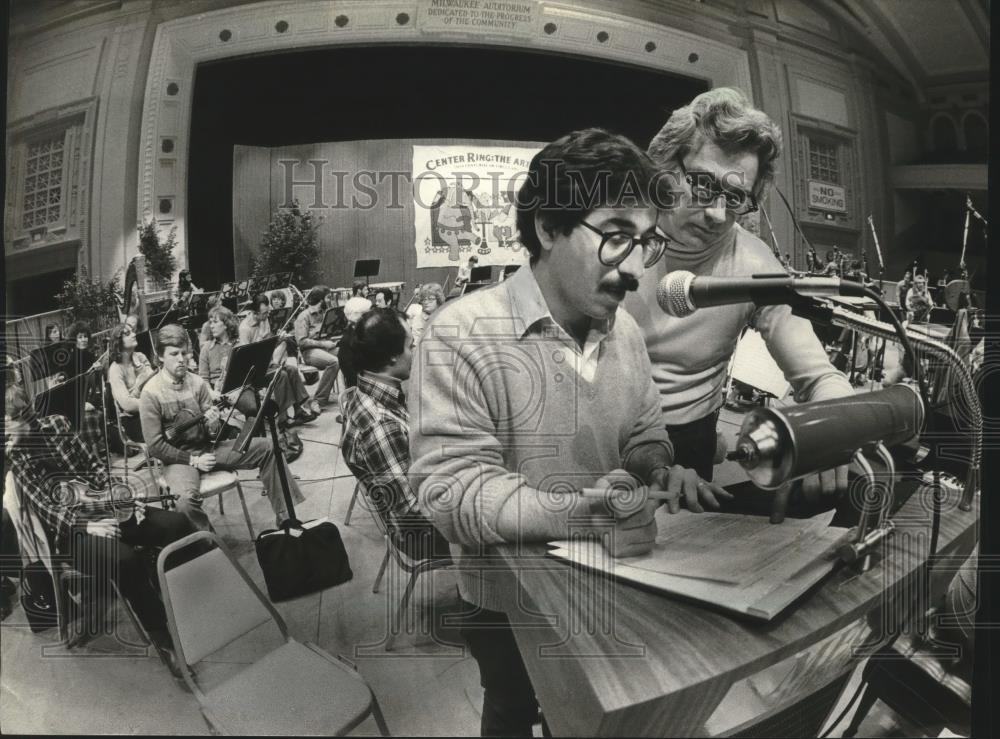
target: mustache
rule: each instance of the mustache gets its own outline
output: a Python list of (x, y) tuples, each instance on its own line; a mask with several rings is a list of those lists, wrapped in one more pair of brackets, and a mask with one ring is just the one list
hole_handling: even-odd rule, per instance
[(602, 286), (602, 289), (609, 291), (626, 291), (633, 292), (638, 290), (639, 286), (638, 280), (630, 276), (624, 275), (618, 279)]

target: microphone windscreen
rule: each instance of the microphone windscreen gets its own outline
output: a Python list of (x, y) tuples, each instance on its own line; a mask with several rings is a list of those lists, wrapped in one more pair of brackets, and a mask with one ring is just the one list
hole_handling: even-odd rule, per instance
[(688, 286), (694, 275), (689, 271), (678, 270), (666, 274), (659, 282), (657, 288), (657, 301), (662, 310), (669, 315), (677, 317), (683, 317), (691, 314), (694, 310), (687, 297)]

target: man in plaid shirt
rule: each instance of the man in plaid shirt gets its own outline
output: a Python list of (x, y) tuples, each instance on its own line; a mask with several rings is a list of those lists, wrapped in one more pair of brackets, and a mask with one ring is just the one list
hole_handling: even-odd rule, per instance
[(396, 546), (414, 559), (449, 556), (449, 545), (417, 507), (417, 498), (408, 481), (409, 461), (409, 418), (401, 383), (409, 377), (412, 358), (413, 338), (404, 316), (391, 308), (380, 308), (366, 312), (357, 322), (351, 349), (355, 366), (360, 370), (357, 385), (345, 391), (342, 411), (345, 419), (341, 448), (348, 466), (361, 483), (386, 524)]
[(84, 482), (92, 490), (106, 490), (111, 482), (106, 469), (72, 429), (64, 416), (55, 415), (42, 418), (30, 416), (13, 441), (8, 456), (22, 505), (36, 514), (48, 535), (50, 549), (70, 560), (75, 568), (84, 574), (84, 602), (94, 602), (107, 577), (114, 577), (123, 595), (130, 603), (156, 645), (162, 648), (171, 648), (163, 606), (134, 547), (140, 545), (162, 547), (195, 531), (186, 517), (178, 513), (137, 504), (131, 517), (121, 523), (105, 509), (96, 509), (68, 499), (60, 483), (75, 479)]

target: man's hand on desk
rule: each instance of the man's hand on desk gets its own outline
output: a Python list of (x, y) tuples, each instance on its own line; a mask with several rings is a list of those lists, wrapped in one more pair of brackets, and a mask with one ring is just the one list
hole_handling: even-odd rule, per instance
[(594, 489), (606, 489), (613, 486), (621, 489), (621, 493), (609, 495), (604, 501), (614, 517), (615, 525), (610, 539), (605, 539), (605, 546), (610, 548), (609, 552), (614, 557), (638, 556), (651, 550), (655, 541), (656, 527), (654, 516), (658, 503), (648, 499), (648, 488), (637, 483), (636, 478), (624, 470), (616, 469), (601, 478), (594, 485)]
[(652, 472), (652, 480), (651, 491), (665, 491), (669, 496), (665, 502), (670, 513), (677, 513), (680, 509), (682, 500), (690, 511), (700, 513), (704, 511), (703, 504), (713, 509), (720, 508), (719, 499), (731, 500), (733, 495), (717, 484), (701, 479), (695, 470), (675, 465), (668, 467), (659, 467)]
[(840, 494), (846, 492), (848, 487), (848, 471), (849, 465), (843, 465), (833, 469), (824, 471), (802, 478), (802, 489), (805, 500), (809, 503), (817, 503), (822, 495)]
[(820, 500), (822, 496), (839, 495), (846, 493), (848, 486), (848, 473), (849, 465), (843, 465), (834, 469), (822, 471), (784, 485), (775, 491), (770, 518), (770, 523), (782, 523), (785, 518), (790, 499), (794, 493), (801, 493), (802, 498), (809, 506), (815, 506)]

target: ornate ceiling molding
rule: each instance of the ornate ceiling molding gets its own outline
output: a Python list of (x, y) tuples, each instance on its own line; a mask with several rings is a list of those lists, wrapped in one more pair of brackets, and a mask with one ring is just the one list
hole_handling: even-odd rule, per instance
[(735, 85), (751, 93), (752, 85), (747, 51), (721, 42), (640, 19), (567, 3), (518, 0), (531, 11), (508, 26), (468, 26), (456, 31), (431, 10), (431, 0), (388, 2), (318, 0), (308, 3), (277, 0), (233, 7), (165, 22), (157, 26), (145, 91), (142, 121), (137, 221), (154, 217), (164, 226), (178, 225), (178, 243), (186, 254), (186, 177), (194, 72), (199, 63), (236, 56), (361, 43), (448, 44), (481, 44), (555, 52), (628, 63), (705, 80), (713, 85)]

